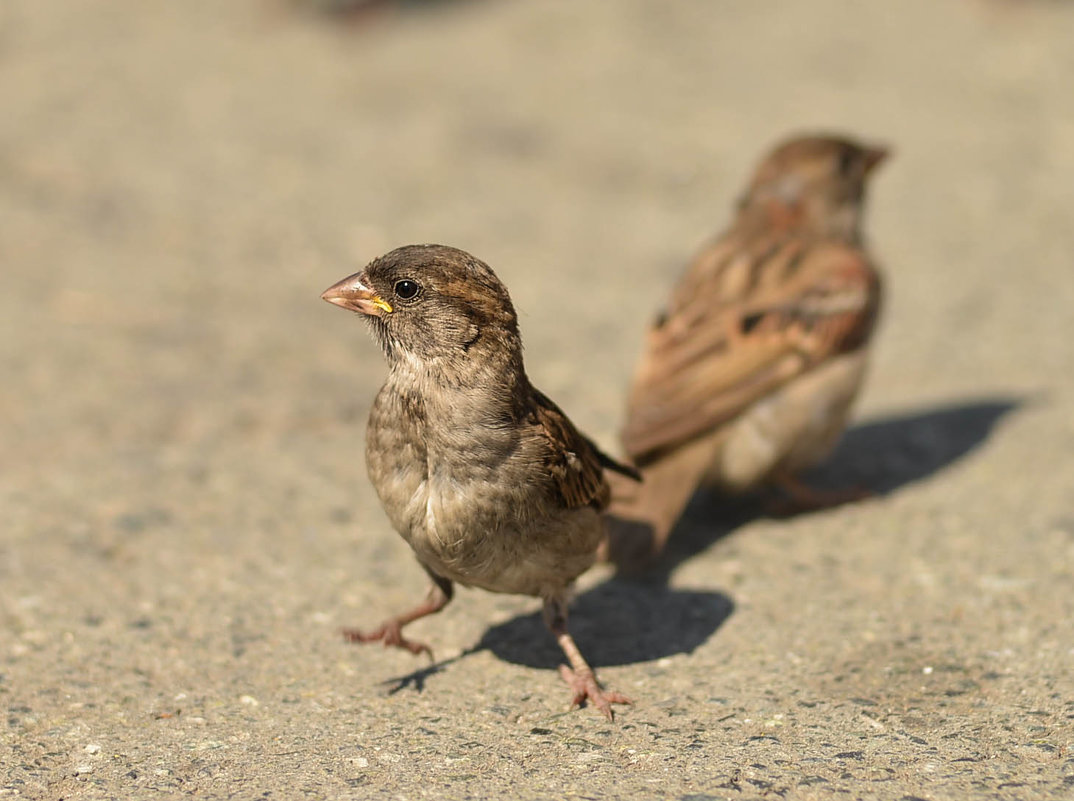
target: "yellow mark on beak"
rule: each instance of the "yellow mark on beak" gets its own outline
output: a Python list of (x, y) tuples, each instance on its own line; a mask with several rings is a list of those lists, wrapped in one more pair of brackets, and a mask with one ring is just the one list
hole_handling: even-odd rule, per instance
[(393, 313), (393, 307), (362, 281), (363, 274), (358, 273), (341, 280), (323, 292), (321, 296), (323, 300), (346, 309), (371, 316), (377, 316)]

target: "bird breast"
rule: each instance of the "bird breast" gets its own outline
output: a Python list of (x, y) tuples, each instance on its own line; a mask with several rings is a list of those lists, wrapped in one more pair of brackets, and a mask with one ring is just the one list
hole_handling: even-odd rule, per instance
[(367, 460), (370, 477), (394, 527), (412, 547), (420, 561), (435, 573), (453, 581), (497, 592), (542, 595), (560, 590), (590, 565), (601, 531), (599, 518), (593, 509), (564, 509), (552, 501), (534, 439), (528, 438), (520, 427), (500, 424), (497, 415), (469, 397), (440, 394), (436, 399), (394, 383), (390, 378), (374, 404), (367, 433)]

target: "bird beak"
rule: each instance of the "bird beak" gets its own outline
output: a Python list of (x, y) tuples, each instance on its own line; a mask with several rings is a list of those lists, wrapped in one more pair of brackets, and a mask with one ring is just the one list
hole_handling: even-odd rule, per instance
[(382, 316), (393, 311), (392, 306), (366, 285), (364, 273), (356, 273), (338, 282), (323, 292), (321, 296), (323, 300), (343, 308), (371, 316)]
[(865, 156), (865, 174), (870, 174), (874, 169), (888, 158), (890, 154), (890, 149), (882, 146), (866, 147)]

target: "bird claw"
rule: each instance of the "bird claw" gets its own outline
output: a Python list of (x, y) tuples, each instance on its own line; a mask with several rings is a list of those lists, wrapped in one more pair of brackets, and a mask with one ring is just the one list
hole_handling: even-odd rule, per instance
[(602, 690), (591, 670), (579, 671), (573, 670), (566, 665), (560, 664), (559, 669), (561, 677), (571, 688), (574, 693), (571, 706), (582, 707), (587, 700), (599, 709), (609, 721), (615, 720), (611, 704), (633, 705), (633, 701), (621, 693)]
[(400, 647), (415, 655), (426, 653), (431, 660), (435, 661), (432, 650), (428, 645), (403, 638), (401, 631), (402, 627), (398, 621), (389, 620), (373, 631), (367, 633), (355, 628), (346, 628), (342, 630), (342, 635), (347, 641), (357, 643), (367, 643), (381, 641), (384, 647)]

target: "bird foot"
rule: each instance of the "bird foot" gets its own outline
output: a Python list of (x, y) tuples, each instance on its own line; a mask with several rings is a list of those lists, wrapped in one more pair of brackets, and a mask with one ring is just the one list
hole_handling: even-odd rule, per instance
[(614, 720), (614, 714), (610, 704), (621, 704), (632, 705), (633, 701), (621, 693), (602, 690), (591, 670), (576, 671), (561, 663), (559, 669), (560, 675), (570, 687), (573, 693), (572, 706), (581, 707), (588, 700), (602, 712), (609, 721)]
[(402, 625), (397, 619), (392, 619), (385, 622), (375, 630), (367, 633), (355, 628), (346, 628), (341, 631), (347, 641), (357, 643), (366, 643), (381, 641), (385, 647), (400, 647), (416, 655), (423, 653), (427, 653), (430, 659), (434, 659), (432, 650), (428, 645), (406, 639), (402, 635)]

